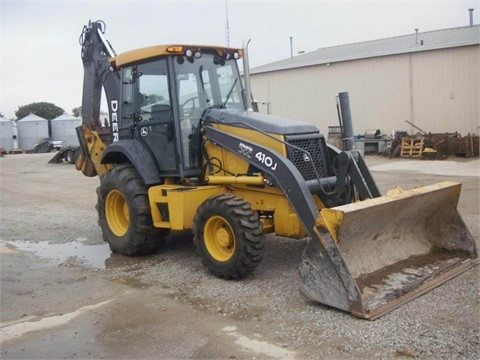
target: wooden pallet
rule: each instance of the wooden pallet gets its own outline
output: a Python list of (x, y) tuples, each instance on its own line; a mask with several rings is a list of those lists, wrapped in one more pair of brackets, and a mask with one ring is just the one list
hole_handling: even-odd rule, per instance
[(422, 152), (424, 144), (424, 137), (414, 136), (410, 136), (406, 137), (402, 138), (400, 157), (416, 158), (420, 158), (422, 156)]

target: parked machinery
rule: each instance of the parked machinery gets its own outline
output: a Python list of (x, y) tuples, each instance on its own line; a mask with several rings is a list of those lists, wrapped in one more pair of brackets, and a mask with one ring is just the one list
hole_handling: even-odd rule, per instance
[[(266, 233), (295, 238), (311, 238), (300, 261), (301, 291), (315, 301), (346, 311), (363, 318), (373, 319), (440, 284), (478, 263), (474, 240), (456, 210), (461, 184), (445, 182), (407, 191), (394, 189), (382, 197), (360, 154), (356, 150), (341, 151), (327, 144), (316, 126), (289, 119), (261, 114), (255, 111), (249, 84), (247, 40), (242, 48), (175, 44), (154, 46), (116, 54), (104, 36), (104, 24), (98, 20), (85, 26), (80, 39), (84, 69), (82, 113), (83, 125), (77, 129), (81, 150), (75, 165), (87, 176), (100, 176), (97, 208), (102, 232), (112, 251), (127, 255), (149, 254), (158, 250), (171, 230), (192, 230), (197, 249), (204, 263), (216, 276), (227, 279), (243, 278), (253, 271), (262, 259)], [(105, 93), (109, 109), (110, 123), (106, 127), (99, 119), (102, 88)], [(243, 57), (245, 87), (236, 61)]]

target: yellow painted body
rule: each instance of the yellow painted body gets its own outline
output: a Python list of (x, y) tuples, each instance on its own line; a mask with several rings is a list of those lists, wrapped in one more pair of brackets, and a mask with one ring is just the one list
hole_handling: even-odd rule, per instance
[(214, 195), (222, 192), (226, 192), (226, 188), (219, 186), (210, 186), (188, 187), (180, 185), (159, 185), (150, 187), (148, 192), (153, 222), (155, 227), (164, 228), (168, 228), (174, 230), (180, 230), (191, 229), (193, 225), (193, 220), (197, 209), (205, 200)]
[[(230, 192), (240, 197), (251, 204), (253, 210), (259, 211), (264, 233), (274, 232), (278, 235), (293, 238), (304, 238), (307, 234), (295, 212), (281, 190), (274, 186), (267, 185), (264, 178), (260, 173), (252, 176), (245, 175), (249, 167), (249, 163), (233, 153), (208, 141), (205, 148), (210, 158), (214, 157), (220, 160), (223, 166), (228, 171), (220, 171), (213, 169), (214, 174), (206, 174), (207, 186), (184, 186), (174, 184), (171, 178), (162, 185), (154, 186), (149, 188), (149, 198), (154, 226), (176, 230), (191, 229), (197, 208), (210, 197), (221, 192)], [(281, 135), (274, 134), (267, 136), (254, 130), (221, 124), (219, 128), (230, 133), (255, 142), (286, 155), (285, 145), (280, 140), (284, 140)], [(238, 174), (236, 177), (230, 174)], [(320, 206), (321, 201), (317, 199)]]
[(99, 177), (103, 176), (106, 172), (111, 166), (111, 164), (100, 164), (101, 157), (107, 146), (101, 139), (97, 131), (91, 130), (86, 126), (82, 124), (83, 131), (86, 141), (86, 142), (90, 155), (89, 159), (84, 157), (83, 153), (80, 153), (80, 155), (76, 161), (76, 169), (81, 170), (83, 174), (90, 177), (98, 175)]
[[(294, 238), (302, 238), (308, 236), (296, 213), (283, 193), (279, 188), (264, 184), (257, 186), (231, 182), (228, 186), (229, 191), (249, 202), (254, 210), (264, 213), (270, 214), (272, 217), (261, 218), (263, 222), (264, 232), (275, 232), (276, 235)], [(283, 142), (283, 136), (278, 134), (271, 134), (267, 135), (260, 133), (256, 130), (223, 124), (222, 123), (214, 126), (229, 133), (262, 145), (266, 148), (276, 151), (285, 156), (287, 156), (285, 144)], [(249, 163), (235, 154), (220, 146), (207, 142), (206, 149), (210, 157), (214, 157), (220, 159), (223, 165), (230, 173), (239, 174), (246, 174), (249, 167)], [(214, 183), (217, 176), (227, 175), (222, 172), (218, 174), (208, 176), (209, 181)]]

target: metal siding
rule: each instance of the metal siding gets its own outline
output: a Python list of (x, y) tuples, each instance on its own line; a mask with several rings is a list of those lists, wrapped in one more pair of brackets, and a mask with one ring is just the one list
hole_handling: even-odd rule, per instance
[(12, 150), (13, 146), (13, 136), (12, 125), (11, 121), (1, 118), (0, 121), (0, 147), (2, 147), (8, 152)]
[(71, 119), (62, 119), (52, 120), (51, 123), (52, 138), (55, 140), (60, 140), (64, 142), (62, 146), (78, 146), (78, 140), (76, 132), (76, 127), (81, 126), (82, 122), (81, 118), (75, 118)]
[[(255, 98), (261, 101), (271, 100), (271, 113), (301, 120), (314, 124), (324, 133), (328, 133), (328, 126), (338, 126), (338, 119), (335, 98), (339, 92), (348, 91), (349, 95), (355, 134), (362, 134), (368, 129), (378, 128), (385, 132), (391, 130), (391, 124), (401, 122), (409, 118), (409, 85), (407, 73), (408, 69), (408, 54), (394, 57), (365, 59), (352, 62), (345, 62), (285, 71), (252, 75), (252, 87)], [(260, 106), (261, 112), (266, 112), (266, 106)]]
[(21, 149), (26, 150), (32, 150), (39, 141), (40, 140), (49, 137), (48, 126), (48, 120), (34, 120), (32, 121), (17, 121), (18, 137), (18, 144)]
[(445, 132), (453, 132), (457, 131), (461, 134), (465, 135), (472, 132), (479, 133), (479, 111), (478, 104), (480, 75), (479, 71), (480, 61), (480, 49), (479, 45), (461, 48), (440, 50), (414, 54), (412, 55), (413, 73), (413, 122), (423, 130), (434, 133)]
[[(338, 126), (335, 98), (338, 92), (349, 91), (354, 130), (355, 134), (362, 134), (369, 129), (379, 129), (386, 134), (390, 134), (392, 130), (414, 130), (404, 120), (412, 121), (426, 131), (436, 132), (459, 131), (462, 135), (471, 132), (478, 132), (479, 100), (478, 82), (479, 74), (479, 45), (467, 47), (388, 56), (334, 63), (329, 66), (325, 64), (315, 66), (263, 73), (253, 74), (251, 80), (254, 98), (261, 103), (271, 101), (271, 113), (309, 122), (317, 126), (324, 133), (328, 133), (328, 126)], [(268, 108), (260, 103), (260, 111), (266, 113)], [(452, 93), (454, 98), (446, 101)]]

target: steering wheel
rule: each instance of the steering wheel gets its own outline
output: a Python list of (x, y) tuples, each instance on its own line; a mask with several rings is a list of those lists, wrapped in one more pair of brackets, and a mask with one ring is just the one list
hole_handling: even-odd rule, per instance
[[(191, 115), (192, 111), (198, 108), (200, 104), (199, 101), (199, 97), (197, 96), (195, 96), (188, 99), (184, 102), (181, 104), (182, 112), (184, 117), (189, 116)], [(185, 110), (185, 106), (191, 102), (192, 104), (192, 106), (188, 108), (188, 115)], [(197, 102), (197, 107), (196, 104), (196, 100)]]

